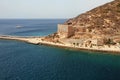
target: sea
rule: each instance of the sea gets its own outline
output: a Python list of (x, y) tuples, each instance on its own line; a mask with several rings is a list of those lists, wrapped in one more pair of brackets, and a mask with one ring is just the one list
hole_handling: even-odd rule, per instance
[[(35, 45), (13, 40), (0, 40), (0, 80), (120, 80), (120, 55), (103, 52), (94, 52), (82, 50), (80, 51), (69, 49), (60, 48), (42, 45)], [(61, 24), (65, 22), (67, 19), (0, 19), (0, 34), (2, 35), (6, 35), (25, 36), (45, 36), (53, 33), (57, 31), (57, 24)], [(22, 26), (18, 28), (17, 26)]]

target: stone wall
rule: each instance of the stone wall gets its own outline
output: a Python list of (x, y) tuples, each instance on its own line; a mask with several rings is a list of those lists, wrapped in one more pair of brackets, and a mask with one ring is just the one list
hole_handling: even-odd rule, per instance
[(74, 28), (73, 27), (68, 25), (58, 24), (58, 33), (61, 38), (66, 38), (71, 36), (74, 35)]
[(104, 40), (102, 39), (92, 39), (91, 42), (92, 45), (101, 46), (105, 45), (104, 44)]
[(85, 39), (60, 39), (60, 42), (64, 44), (66, 44), (72, 46), (83, 46), (84, 40)]
[(58, 32), (61, 33), (67, 33), (68, 31), (68, 25), (66, 25), (58, 24)]
[(75, 32), (74, 28), (72, 26), (68, 26), (68, 37), (73, 36)]

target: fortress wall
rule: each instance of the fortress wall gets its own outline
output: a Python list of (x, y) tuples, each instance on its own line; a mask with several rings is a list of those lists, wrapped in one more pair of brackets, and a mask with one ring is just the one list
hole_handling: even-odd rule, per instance
[(58, 33), (68, 32), (68, 25), (66, 25), (58, 24)]
[(73, 27), (72, 26), (68, 26), (68, 37), (73, 36), (75, 31)]
[(61, 42), (68, 45), (74, 46), (74, 44), (82, 45), (84, 42), (84, 40), (80, 39), (60, 39)]
[(74, 28), (73, 27), (68, 25), (58, 24), (58, 35), (59, 33), (60, 37), (65, 38), (72, 36), (74, 33)]

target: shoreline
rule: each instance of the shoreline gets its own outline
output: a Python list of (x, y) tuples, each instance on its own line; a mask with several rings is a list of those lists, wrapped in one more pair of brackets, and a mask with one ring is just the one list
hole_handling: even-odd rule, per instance
[(36, 45), (45, 45), (58, 47), (63, 48), (69, 49), (80, 50), (94, 51), (97, 52), (110, 52), (110, 54), (115, 54), (113, 53), (120, 54), (120, 49), (114, 49), (114, 50), (111, 48), (97, 48), (99, 47), (95, 48), (84, 47), (80, 47), (68, 45), (57, 43), (50, 42), (44, 41), (41, 39), (45, 37), (41, 37), (33, 36), (34, 37), (29, 36), (25, 37), (26, 36), (18, 36), (4, 35), (0, 35), (0, 39), (9, 40), (23, 41), (24, 42)]

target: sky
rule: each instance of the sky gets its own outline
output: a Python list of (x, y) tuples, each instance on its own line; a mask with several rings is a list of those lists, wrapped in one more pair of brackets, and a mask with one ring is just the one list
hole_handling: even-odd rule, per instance
[(112, 0), (0, 0), (0, 19), (7, 18), (7, 19), (11, 18), (14, 19), (12, 18), (19, 19), (19, 18), (26, 19), (33, 19), (33, 18), (37, 19), (56, 18), (54, 19), (59, 18), (70, 18), (74, 17), (78, 15), (94, 8), (101, 5), (111, 1), (114, 1)]

